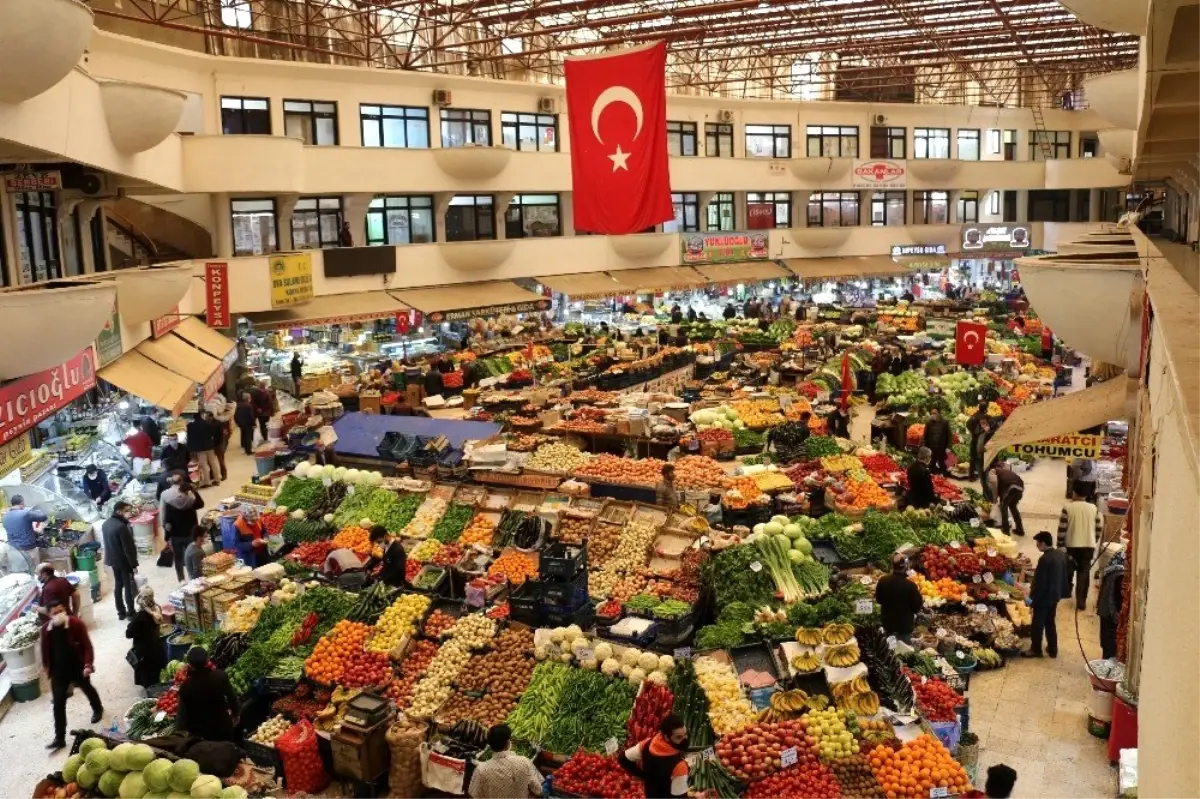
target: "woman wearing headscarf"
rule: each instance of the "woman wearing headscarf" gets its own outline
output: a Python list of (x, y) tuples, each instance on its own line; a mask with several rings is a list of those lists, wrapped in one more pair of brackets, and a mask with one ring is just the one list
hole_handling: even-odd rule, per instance
[(234, 741), (240, 713), (237, 697), (228, 678), (222, 670), (213, 666), (205, 649), (201, 647), (193, 647), (187, 653), (188, 676), (179, 689), (179, 701), (176, 717), (176, 727), (194, 736), (210, 741)]
[(255, 509), (246, 505), (243, 511), (237, 518), (235, 524), (238, 538), (237, 545), (239, 556), (247, 565), (258, 566), (261, 562), (265, 562), (266, 542), (261, 522)]
[(135, 685), (146, 688), (159, 682), (159, 676), (166, 663), (166, 658), (160, 636), (160, 628), (162, 617), (152, 588), (145, 585), (138, 594), (135, 601), (135, 613), (127, 626), (126, 637), (132, 640), (132, 651), (137, 662), (133, 667)]

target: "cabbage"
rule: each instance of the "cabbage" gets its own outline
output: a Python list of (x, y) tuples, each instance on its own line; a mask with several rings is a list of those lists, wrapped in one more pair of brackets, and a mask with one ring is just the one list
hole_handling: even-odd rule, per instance
[(647, 673), (656, 669), (658, 665), (658, 657), (654, 653), (648, 652), (643, 652), (640, 657), (638, 662), (638, 666), (643, 672)]
[(627, 676), (628, 682), (633, 685), (640, 685), (646, 678), (646, 672), (640, 668), (634, 668)]
[(783, 525), (773, 521), (764, 525), (763, 533), (770, 535), (777, 535), (782, 533), (783, 529)]
[(362, 479), (362, 471), (355, 469), (348, 469), (344, 478), (347, 482), (354, 483), (359, 483)]
[(107, 749), (106, 743), (102, 738), (96, 737), (92, 737), (84, 740), (80, 745), (79, 752), (85, 759), (93, 751), (100, 749)]
[(791, 539), (795, 539), (803, 535), (803, 531), (799, 524), (791, 523), (784, 525), (783, 530), (784, 535)]
[(790, 563), (798, 565), (805, 562), (809, 557), (797, 549), (790, 549), (788, 552), (788, 556)]
[(220, 779), (215, 776), (201, 774), (193, 783), (190, 789), (190, 796), (194, 799), (216, 799), (222, 789), (222, 785)]
[(146, 788), (141, 770), (136, 770), (126, 773), (119, 786), (118, 792), (121, 799), (141, 799), (146, 793)]
[(82, 754), (76, 754), (69, 757), (62, 769), (63, 781), (68, 783), (76, 781), (76, 777), (81, 767), (84, 766), (84, 758)]
[(246, 799), (248, 795), (245, 789), (240, 786), (234, 785), (222, 789), (218, 795), (218, 799)]
[(160, 795), (169, 791), (172, 762), (164, 758), (160, 758), (153, 761), (144, 768), (143, 777), (148, 791)]
[[(116, 768), (114, 752), (111, 752), (105, 749), (96, 749), (88, 754), (85, 761), (89, 769), (96, 774), (99, 775), (112, 768)], [(126, 770), (122, 768), (117, 770)]]
[(85, 763), (79, 767), (74, 777), (74, 781), (81, 787), (89, 790), (96, 787), (98, 780), (98, 775), (87, 767)]
[(131, 771), (141, 771), (155, 759), (155, 754), (153, 749), (149, 746), (145, 744), (135, 744), (126, 757), (126, 761), (129, 766)]
[(806, 555), (811, 555), (812, 551), (812, 544), (806, 537), (800, 537), (792, 541), (792, 548), (801, 552)]
[(167, 795), (167, 799), (190, 799), (190, 793), (173, 791)]
[(104, 796), (113, 799), (118, 796), (125, 774), (122, 772), (111, 769), (100, 775), (97, 787)]
[(762, 535), (765, 531), (765, 523), (758, 523), (753, 526), (752, 531), (755, 534)]
[(725, 406), (721, 406), (721, 407), (727, 420), (732, 421), (739, 419), (738, 413), (733, 409), (729, 407)]
[(790, 519), (786, 516), (782, 515), (776, 515), (771, 517), (770, 522), (778, 524), (782, 526), (790, 523)]
[(785, 551), (789, 549), (791, 544), (791, 540), (781, 532), (773, 536), (780, 550)]
[(312, 466), (308, 461), (302, 461), (295, 466), (293, 473), (297, 478), (303, 479), (307, 477)]
[(194, 760), (182, 759), (177, 761), (171, 766), (170, 785), (173, 791), (187, 793), (190, 789), (192, 784), (200, 774), (199, 766)]

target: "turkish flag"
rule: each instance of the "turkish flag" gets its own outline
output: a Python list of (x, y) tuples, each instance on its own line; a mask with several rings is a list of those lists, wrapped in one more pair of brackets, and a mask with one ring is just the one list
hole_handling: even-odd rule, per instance
[(610, 54), (565, 59), (566, 99), (571, 145), (572, 183), (574, 195), (574, 225), (577, 230), (600, 234), (632, 234), (674, 218), (670, 186), (666, 130), (665, 43), (661, 42)]
[(395, 314), (396, 328), (398, 333), (403, 335), (409, 333), (410, 327), (410, 322), (409, 311), (400, 311)]
[(955, 357), (958, 364), (966, 366), (978, 366), (984, 362), (986, 355), (987, 324), (959, 321), (956, 328), (956, 342)]

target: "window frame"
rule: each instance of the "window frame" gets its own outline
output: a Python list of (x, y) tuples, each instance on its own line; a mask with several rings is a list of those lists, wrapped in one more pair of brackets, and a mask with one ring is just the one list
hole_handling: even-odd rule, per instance
[[(843, 157), (858, 158), (860, 150), (859, 127), (846, 125), (807, 125), (806, 130), (806, 157), (812, 158), (835, 157)], [(831, 148), (837, 152), (831, 153), (826, 152), (826, 144), (834, 144)]]
[(999, 129), (987, 129), (988, 153), (994, 155), (1001, 154), (1002, 150), (1001, 135), (1003, 130)]
[[(273, 122), (271, 118), (271, 101), (268, 97), (220, 95), (218, 101), (222, 131), (222, 135), (273, 135)], [(245, 131), (248, 112), (256, 115), (263, 114), (266, 122), (266, 131)], [(226, 118), (227, 113), (232, 116), (236, 114), (243, 130), (233, 132), (229, 132)], [(265, 103), (265, 109), (246, 109), (244, 104), (248, 101)], [(226, 107), (226, 101), (235, 101), (239, 103), (238, 107)]]
[[(747, 226), (748, 228), (748, 209), (750, 205), (764, 205), (768, 204), (773, 206), (772, 224), (771, 229), (791, 228), (793, 217), (793, 209), (794, 199), (791, 192), (781, 191), (774, 192), (746, 192)], [(782, 206), (785, 218), (781, 224), (780, 217), (780, 210)]]
[[(744, 142), (747, 158), (791, 159), (792, 155), (791, 149), (792, 137), (792, 128), (790, 124), (781, 125), (745, 125), (743, 129), (744, 133)], [(770, 138), (771, 155), (763, 155), (752, 152), (751, 139)]]
[[(923, 190), (912, 192), (912, 220), (913, 224), (931, 225), (936, 224), (949, 224), (950, 217), (949, 192), (945, 190)], [(940, 221), (931, 221), (930, 210), (939, 199), (942, 203), (944, 210), (944, 218)], [(921, 206), (921, 212), (918, 214), (918, 202)]]
[[(505, 239), (559, 237), (564, 236), (563, 229), (562, 198), (560, 194), (551, 192), (543, 193), (535, 193), (514, 195), (504, 215), (503, 223), (505, 227)], [(524, 208), (548, 208), (555, 207), (555, 232), (545, 236), (532, 235), (526, 230)], [(554, 203), (544, 201), (532, 202), (525, 202), (526, 197), (534, 198), (554, 197)], [(510, 229), (510, 224), (518, 226)]]
[[(871, 226), (875, 227), (884, 226), (904, 226), (908, 224), (908, 203), (907, 192), (900, 190), (876, 192), (871, 196), (871, 209), (870, 214)], [(901, 219), (897, 222), (889, 222), (889, 211), (899, 207), (901, 214)], [(877, 207), (880, 211), (881, 221), (875, 221)]]
[[(736, 217), (736, 196), (734, 192), (716, 192), (705, 208), (705, 230), (709, 231), (726, 232), (737, 230)], [(722, 219), (728, 219), (728, 227), (722, 226)], [(729, 210), (727, 215), (722, 215), (721, 210)], [(716, 220), (715, 226), (712, 222)]]
[[(406, 246), (412, 244), (437, 243), (437, 230), (436, 205), (434, 196), (430, 194), (412, 194), (410, 195), (376, 195), (369, 204), (366, 216), (364, 240), (368, 246)], [(407, 215), (409, 241), (391, 241), (389, 219), (393, 213)], [(428, 213), (430, 228), (428, 241), (414, 241), (412, 217), (414, 211)], [(378, 218), (380, 227), (383, 233), (383, 238), (371, 238), (372, 218)], [(427, 201), (427, 204), (414, 204), (414, 200)]]
[[(501, 119), (501, 145), (518, 151), (533, 152), (556, 152), (560, 151), (559, 119), (557, 114), (545, 114), (534, 112), (520, 112), (502, 111), (500, 115)], [(530, 127), (534, 129), (533, 147), (521, 146), (525, 140), (521, 138), (521, 129)], [(541, 130), (546, 127), (553, 129), (553, 146), (543, 146)], [(509, 146), (505, 134), (509, 131), (513, 132), (514, 144)], [(521, 118), (532, 118), (532, 120)]]
[[(969, 129), (959, 128), (956, 132), (956, 153), (958, 160), (965, 160), (978, 161), (982, 159), (982, 152), (981, 129)], [(964, 133), (968, 136), (967, 141), (972, 142), (970, 137), (973, 133), (973, 141), (975, 148), (975, 153), (974, 157), (964, 157), (962, 151), (964, 140)]]
[(897, 160), (906, 160), (907, 152), (907, 142), (908, 128), (899, 126), (873, 126), (869, 126), (868, 143), (870, 158), (874, 159)]
[[(340, 232), (344, 219), (344, 210), (341, 196), (314, 196), (298, 197), (292, 212), (291, 224), (292, 248), (298, 250), (323, 249), (340, 246)], [(300, 244), (297, 239), (297, 219), (299, 215), (315, 217), (317, 241), (316, 248), (309, 244)], [(333, 235), (331, 240), (327, 238), (322, 222), (328, 217), (333, 217)], [(322, 207), (322, 203), (336, 203), (332, 206)], [(307, 203), (312, 203), (314, 207), (308, 208)]]
[[(232, 253), (234, 257), (267, 255), (280, 250), (279, 210), (277, 201), (275, 197), (239, 197), (230, 199), (230, 212), (231, 232), (233, 248)], [(274, 249), (270, 248), (269, 242), (264, 242), (264, 249), (262, 253), (243, 250), (239, 250), (237, 242), (237, 219), (240, 214), (250, 215), (261, 214), (266, 212), (246, 210), (240, 212), (236, 209), (237, 203), (250, 203), (253, 202), (267, 202), (271, 203), (272, 237), (274, 241)]]
[[(18, 285), (29, 285), (20, 280), (21, 270), (24, 264), (23, 252), (28, 254), (30, 284), (59, 279), (63, 276), (62, 250), (58, 218), (58, 199), (55, 191), (12, 192), (14, 219), (14, 232), (19, 237), (16, 243), (18, 259)], [(43, 269), (39, 277), (39, 254)], [(26, 250), (21, 250), (21, 238), (23, 238)], [(9, 279), (7, 273), (4, 277), (6, 286)]]
[[(493, 146), (492, 113), (490, 109), (470, 108), (439, 108), (439, 128), (441, 148), (453, 148), (469, 146), (484, 147)], [(448, 123), (463, 125), (470, 134), (462, 143), (458, 144), (449, 143)], [(475, 137), (477, 131), (486, 123), (487, 134), (485, 142), (477, 141)], [(465, 119), (455, 119), (448, 116), (453, 114), (467, 114)], [(475, 114), (484, 115), (484, 120), (476, 119)]]
[[(734, 138), (735, 132), (733, 123), (705, 122), (705, 157), (734, 157)], [(722, 147), (722, 141), (727, 142), (728, 148)]]
[[(367, 148), (412, 149), (431, 149), (431, 121), (428, 107), (418, 106), (371, 104), (359, 104), (360, 126), (360, 141), (362, 146)], [(388, 127), (384, 122), (389, 119), (399, 120), (404, 139), (404, 144), (391, 144), (386, 141), (387, 137)], [(410, 145), (409, 124), (424, 122), (425, 145)], [(367, 144), (367, 125), (376, 127), (378, 144)], [(401, 114), (386, 114), (384, 110), (399, 110)], [(409, 112), (420, 112), (420, 115), (409, 116)], [(376, 109), (379, 113), (371, 113), (366, 109)]]
[[(951, 128), (914, 127), (913, 132), (913, 160), (942, 160), (951, 158)], [(931, 142), (944, 142), (946, 155), (933, 156), (929, 155)], [(920, 155), (921, 145), (924, 145), (925, 155)]]
[[(338, 105), (336, 101), (307, 100), (295, 99), (283, 99), (284, 134), (288, 136), (288, 124), (289, 118), (299, 118), (305, 121), (308, 132), (308, 137), (304, 137), (305, 145), (310, 146), (338, 146), (340, 141)], [(332, 142), (321, 142), (319, 120), (332, 120)], [(308, 111), (288, 110), (288, 104), (306, 104), (310, 107)], [(324, 110), (318, 110), (316, 106), (332, 106), (332, 111)]]
[[(1069, 160), (1072, 156), (1073, 131), (1068, 130), (1048, 130), (1044, 132), (1054, 137), (1050, 140), (1049, 145), (1053, 152), (1052, 160)], [(1037, 138), (1039, 131), (1035, 130), (1029, 130), (1029, 148), (1031, 161), (1044, 161)], [(1065, 141), (1061, 138), (1065, 135)]]
[[(671, 233), (688, 232), (700, 232), (700, 215), (699, 194), (695, 192), (672, 192), (672, 203), (675, 214), (674, 218), (662, 224), (662, 231)], [(688, 213), (690, 209), (694, 220), (693, 224), (688, 224)]]
[[(810, 193), (807, 205), (806, 221), (807, 227), (854, 227), (860, 225), (861, 213), (861, 193), (857, 191), (830, 191)], [(837, 216), (837, 224), (826, 224), (826, 215), (829, 210), (831, 204)], [(853, 201), (853, 222), (846, 222), (846, 203)], [(814, 217), (814, 208), (817, 212)]]
[[(699, 157), (699, 143), (697, 123), (693, 121), (676, 121), (668, 120), (666, 124), (668, 152), (670, 156), (679, 157)], [(679, 144), (678, 152), (672, 149), (672, 134), (677, 137)], [(685, 144), (690, 137), (691, 143), (691, 152), (687, 154)]]
[[(443, 221), (446, 242), (483, 241), (497, 240), (498, 235), (496, 220), (496, 207), (495, 196), (491, 194), (456, 194), (451, 200), (447, 207)], [(463, 209), (474, 209), (470, 215), (475, 237), (469, 238), (452, 233), (450, 218), (451, 210), (457, 210), (463, 213)], [(480, 235), (481, 220), (490, 223), (490, 235)], [(471, 202), (464, 202), (454, 203), (461, 198), (469, 198)]]
[[(969, 224), (978, 224), (979, 218), (981, 201), (980, 192), (977, 190), (960, 190), (956, 200), (958, 219), (958, 223)], [(968, 214), (967, 211), (972, 205), (974, 210), (974, 214)]]

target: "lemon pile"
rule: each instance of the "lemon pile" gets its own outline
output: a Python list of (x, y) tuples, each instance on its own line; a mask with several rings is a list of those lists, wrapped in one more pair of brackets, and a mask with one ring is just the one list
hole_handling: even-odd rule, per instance
[(375, 626), (373, 635), (366, 647), (369, 651), (380, 652), (387, 652), (400, 643), (404, 636), (414, 634), (418, 623), (430, 605), (430, 600), (426, 596), (414, 594), (406, 594), (397, 599), (380, 617)]

